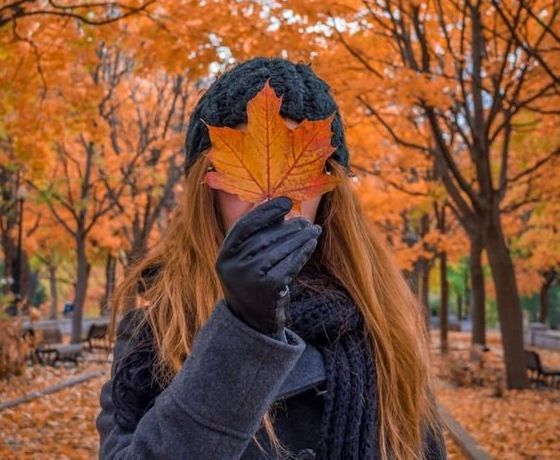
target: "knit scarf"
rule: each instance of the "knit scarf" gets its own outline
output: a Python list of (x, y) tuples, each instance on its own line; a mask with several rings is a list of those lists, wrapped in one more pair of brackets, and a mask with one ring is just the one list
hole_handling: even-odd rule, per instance
[(375, 422), (376, 418), (377, 401), (375, 364), (371, 346), (365, 337), (363, 317), (347, 290), (320, 266), (310, 262), (302, 270), (290, 285), (290, 304), (286, 314), (286, 326), (320, 351), (324, 359), (326, 374), (326, 386), (325, 403), (322, 418), (320, 438), (316, 451), (316, 460), (368, 460), (380, 458)]

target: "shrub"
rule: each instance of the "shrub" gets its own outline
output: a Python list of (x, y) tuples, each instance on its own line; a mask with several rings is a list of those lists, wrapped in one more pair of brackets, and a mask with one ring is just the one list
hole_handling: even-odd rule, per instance
[(464, 355), (450, 353), (446, 355), (443, 361), (443, 377), (447, 379), (451, 384), (460, 387), (474, 387), (474, 386), (491, 388), (493, 396), (500, 397), (504, 395), (504, 381), (503, 368), (497, 366), (495, 356), (493, 360), (486, 351), (485, 353), (471, 355), (471, 359), (467, 359)]
[(27, 361), (28, 345), (21, 336), (21, 320), (9, 317), (0, 317), (0, 331), (3, 331), (0, 335), (0, 378), (4, 378), (13, 375), (19, 375), (22, 373)]

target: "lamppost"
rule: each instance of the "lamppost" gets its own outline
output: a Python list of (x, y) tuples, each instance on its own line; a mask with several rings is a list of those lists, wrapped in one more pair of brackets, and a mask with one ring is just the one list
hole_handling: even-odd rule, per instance
[(16, 262), (15, 267), (14, 280), (15, 310), (15, 315), (19, 315), (19, 307), (22, 297), (22, 285), (21, 281), (22, 275), (22, 261), (23, 249), (22, 245), (23, 233), (24, 200), (27, 192), (26, 188), (23, 185), (17, 188), (16, 197), (19, 210), (18, 229), (18, 241)]

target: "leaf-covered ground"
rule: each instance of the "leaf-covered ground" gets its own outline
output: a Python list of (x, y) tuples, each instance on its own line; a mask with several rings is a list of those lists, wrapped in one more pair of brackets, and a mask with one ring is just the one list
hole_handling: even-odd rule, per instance
[[(557, 433), (560, 422), (560, 390), (543, 389), (520, 391), (504, 391), (501, 397), (494, 396), (496, 389), (492, 379), (483, 386), (471, 386), (457, 387), (450, 382), (446, 363), (435, 354), (434, 364), (440, 377), (437, 393), (438, 399), (490, 455), (495, 458), (544, 460), (557, 458), (560, 451), (560, 438)], [(99, 392), (106, 375), (8, 410), (0, 411), (0, 459), (97, 459), (99, 439), (93, 423), (99, 409), (98, 404)], [(0, 401), (5, 401), (35, 390), (49, 386), (85, 372), (102, 369), (108, 371), (109, 365), (99, 353), (77, 368), (56, 368), (36, 366), (28, 368), (24, 375), (0, 382)], [(560, 367), (560, 352), (540, 350), (547, 365)], [(467, 334), (451, 333), (452, 348), (465, 348), (468, 344)], [(449, 459), (465, 459), (458, 449), (446, 432)], [(488, 356), (489, 367), (487, 373), (500, 372), (499, 355), (496, 351), (495, 360)], [(493, 354), (499, 345), (499, 338), (489, 336), (489, 344)], [(432, 343), (437, 350), (437, 339)], [(456, 350), (451, 353), (461, 355)]]
[[(460, 365), (468, 364), (467, 360), (470, 337), (467, 333), (452, 332), (449, 337), (451, 360), (442, 360), (438, 352), (434, 354), (434, 367), (440, 378), (437, 394), (438, 400), (451, 414), (493, 458), (510, 460), (525, 459), (539, 460), (560, 458), (560, 389), (542, 387), (525, 390), (506, 390), (503, 380), (503, 371), (500, 336), (492, 331), (488, 333), (487, 344), (490, 350), (483, 355), (484, 368), (473, 375), (484, 380), (480, 384), (457, 386)], [(560, 350), (534, 349), (538, 351), (545, 365), (560, 369)], [(434, 351), (439, 347), (438, 337), (434, 334), (432, 343)], [(450, 372), (451, 365), (455, 373)]]
[[(83, 383), (0, 412), (0, 459), (93, 459), (97, 457), (99, 439), (93, 423), (99, 407), (99, 393), (106, 376), (101, 376)], [(105, 370), (107, 375), (110, 365), (107, 361), (106, 354), (98, 352), (92, 355), (88, 355), (87, 360), (76, 367), (29, 366), (23, 375), (6, 380), (0, 380), (0, 401), (7, 401), (33, 391), (37, 391), (90, 371)]]
[(439, 400), (449, 411), (493, 458), (513, 460), (522, 459), (560, 459), (560, 437), (558, 432), (560, 425), (560, 391), (540, 392), (516, 390), (507, 391), (503, 398), (492, 397), (490, 390), (476, 390), (465, 388), (441, 388), (438, 393)]
[(96, 378), (81, 385), (72, 387), (0, 413), (0, 459), (92, 459), (97, 458), (99, 440), (94, 425), (94, 420), (98, 410), (98, 396), (103, 378)]

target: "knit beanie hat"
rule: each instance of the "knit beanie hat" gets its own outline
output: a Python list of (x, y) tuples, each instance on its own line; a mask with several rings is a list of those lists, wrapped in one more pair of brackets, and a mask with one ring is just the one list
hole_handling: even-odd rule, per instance
[(185, 148), (186, 158), (184, 171), (186, 175), (201, 152), (211, 146), (208, 130), (201, 119), (214, 126), (227, 126), (232, 128), (241, 123), (247, 123), (247, 104), (264, 86), (266, 81), (270, 78), (270, 85), (278, 96), (282, 96), (280, 115), (300, 122), (305, 119), (314, 120), (323, 119), (335, 112), (331, 129), (333, 133), (331, 145), (336, 148), (331, 157), (348, 170), (348, 150), (346, 145), (344, 131), (338, 107), (331, 94), (329, 85), (316, 75), (308, 64), (296, 63), (277, 57), (256, 57), (238, 64), (224, 73), (216, 80), (211, 85), (199, 100), (191, 115), (187, 131)]

